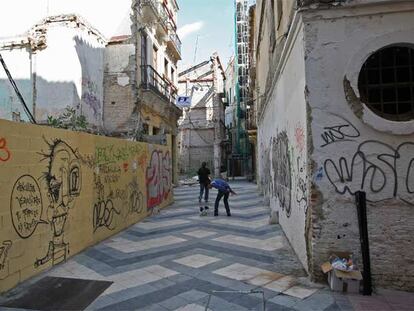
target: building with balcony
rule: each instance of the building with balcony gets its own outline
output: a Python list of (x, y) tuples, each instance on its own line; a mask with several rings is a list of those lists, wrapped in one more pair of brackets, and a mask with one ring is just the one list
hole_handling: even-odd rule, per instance
[[(173, 146), (175, 146), (175, 139), (178, 132), (177, 121), (182, 112), (175, 104), (177, 93), (177, 63), (181, 58), (181, 42), (177, 34), (177, 15), (179, 8), (175, 0), (133, 0), (130, 16), (130, 22), (122, 34), (110, 39), (105, 53), (104, 94), (104, 124), (106, 131), (112, 135), (161, 143), (165, 140), (165, 134), (171, 134), (173, 138)], [(173, 154), (174, 172), (177, 163), (174, 150)]]

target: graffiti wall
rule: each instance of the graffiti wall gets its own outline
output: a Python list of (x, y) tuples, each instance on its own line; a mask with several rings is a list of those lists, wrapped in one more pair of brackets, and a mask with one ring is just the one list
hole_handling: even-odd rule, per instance
[(11, 288), (20, 282), (54, 265), (64, 262), (67, 258), (145, 218), (155, 208), (163, 208), (172, 202), (171, 143), (167, 146), (151, 145), (104, 137), (0, 120), (0, 199), (2, 203), (0, 209), (0, 292)]
[(259, 123), (258, 144), (258, 166), (260, 187), (270, 205), (271, 212), (278, 212), (280, 223), (288, 239), (305, 268), (307, 268), (307, 256), (305, 234), (306, 221), (309, 198), (309, 186), (308, 180), (309, 170), (307, 140), (307, 120), (305, 86), (305, 77), (299, 74), (304, 71), (304, 59), (301, 47), (303, 35), (299, 30), (296, 41), (291, 47), (291, 58), (283, 60), (285, 69), (281, 74), (279, 81), (275, 86)]
[[(329, 15), (318, 18), (308, 25), (307, 31), (317, 35), (308, 37), (306, 43), (307, 57), (307, 84), (309, 91), (310, 122), (313, 148), (310, 158), (312, 165), (312, 204), (309, 208), (312, 212), (312, 248), (311, 258), (313, 269), (312, 274), (320, 279), (324, 277), (320, 271), (320, 265), (335, 251), (352, 251), (361, 262), (358, 221), (355, 200), (355, 193), (360, 190), (366, 192), (368, 230), (373, 284), (377, 287), (391, 287), (414, 291), (414, 251), (412, 238), (414, 234), (414, 121), (390, 121), (376, 114), (361, 102), (358, 86), (358, 79), (363, 65), (370, 55), (381, 48), (402, 42), (406, 45), (413, 44), (412, 11), (397, 11), (399, 7), (394, 7), (395, 11), (379, 16), (375, 14), (379, 11), (366, 11), (366, 15), (358, 19), (358, 24), (353, 17), (336, 19)], [(328, 32), (335, 35), (335, 40), (325, 36)], [(341, 51), (340, 57), (333, 51)]]

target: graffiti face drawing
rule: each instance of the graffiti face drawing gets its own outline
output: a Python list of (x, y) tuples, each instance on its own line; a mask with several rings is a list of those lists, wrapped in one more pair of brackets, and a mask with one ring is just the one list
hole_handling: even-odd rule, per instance
[(81, 185), (80, 162), (74, 150), (66, 143), (60, 140), (57, 140), (49, 145), (51, 153), (43, 154), (44, 158), (49, 160), (48, 170), (43, 174), (46, 181), (48, 190), (49, 205), (47, 211), (47, 217), (53, 233), (53, 241), (49, 241), (49, 247), (48, 252), (45, 257), (36, 260), (35, 265), (37, 267), (46, 263), (52, 260), (53, 265), (65, 261), (69, 250), (69, 244), (64, 241), (65, 226), (67, 219), (69, 210), (73, 207), (74, 200), (80, 193)]

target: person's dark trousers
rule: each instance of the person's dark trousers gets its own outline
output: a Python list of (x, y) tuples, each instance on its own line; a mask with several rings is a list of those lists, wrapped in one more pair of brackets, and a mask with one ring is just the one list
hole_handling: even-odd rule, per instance
[(229, 194), (229, 192), (224, 192), (219, 190), (216, 198), (215, 203), (214, 216), (218, 216), (218, 209), (219, 203), (222, 197), (224, 196), (224, 203), (227, 215), (227, 216), (231, 216), (231, 214), (228, 202)]
[(204, 192), (204, 198), (207, 203), (208, 199), (209, 193), (209, 188), (208, 188), (206, 183), (200, 183), (200, 189), (199, 202), (201, 202), (203, 195)]

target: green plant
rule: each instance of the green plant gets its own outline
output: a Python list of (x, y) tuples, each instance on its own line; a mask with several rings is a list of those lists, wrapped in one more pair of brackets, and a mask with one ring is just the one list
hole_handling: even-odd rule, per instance
[(57, 128), (61, 128), (75, 130), (80, 130), (80, 131), (88, 129), (88, 124), (84, 115), (78, 115), (75, 109), (71, 107), (66, 107), (62, 114), (58, 116), (47, 116), (47, 125)]

